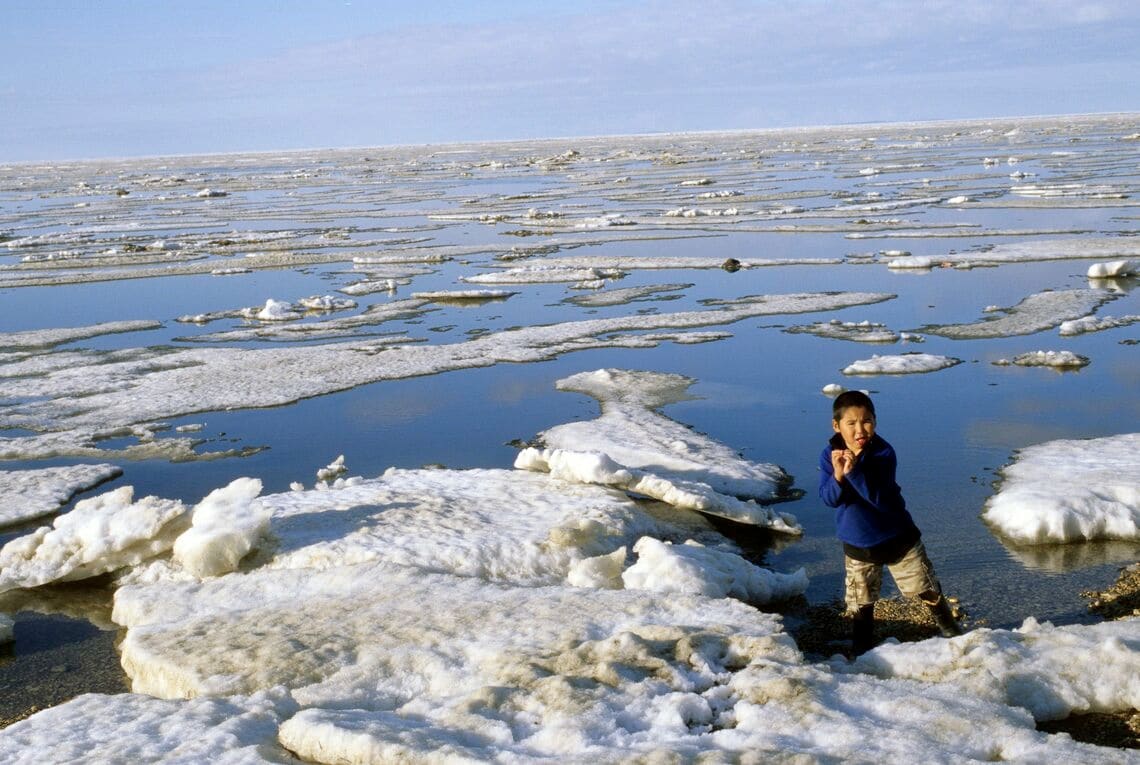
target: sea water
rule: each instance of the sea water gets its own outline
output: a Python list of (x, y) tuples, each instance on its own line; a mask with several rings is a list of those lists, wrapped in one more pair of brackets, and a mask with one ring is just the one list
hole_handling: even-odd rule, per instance
[[(210, 398), (205, 407), (174, 394), (154, 434), (140, 437), (126, 421), (108, 421), (91, 454), (19, 449), (22, 436), (71, 429), (67, 406), (27, 406), (68, 399), (66, 385), (1, 400), (0, 418), (9, 451), (3, 470), (31, 469), (91, 460), (116, 463), (124, 474), (95, 491), (131, 484), (137, 493), (194, 502), (239, 476), (259, 477), (267, 494), (314, 482), (316, 471), (343, 454), (350, 475), (377, 476), (389, 467), (509, 468), (522, 443), (557, 424), (596, 417), (598, 402), (555, 386), (570, 374), (606, 368), (678, 373), (693, 380), (686, 399), (663, 406), (661, 413), (738, 451), (749, 461), (779, 464), (794, 480), (778, 509), (796, 516), (805, 534), (772, 550), (747, 526), (730, 532), (764, 565), (779, 571), (807, 570), (809, 602), (824, 603), (842, 595), (842, 557), (829, 510), (816, 498), (817, 458), (831, 431), (829, 383), (871, 391), (879, 411), (878, 430), (899, 452), (899, 482), (943, 582), (977, 625), (1012, 628), (1030, 616), (1064, 625), (1090, 621), (1080, 591), (1105, 586), (1140, 550), (1135, 540), (1021, 547), (1005, 540), (979, 518), (1019, 449), (1052, 440), (1094, 438), (1137, 430), (1140, 323), (1069, 337), (1058, 334), (1061, 315), (996, 337), (948, 338), (937, 329), (1009, 314), (1030, 295), (1069, 290), (1102, 290), (1112, 298), (1096, 316), (1140, 315), (1136, 276), (1089, 281), (1091, 264), (1135, 257), (1140, 146), (1135, 118), (1125, 116), (624, 138), (20, 165), (0, 167), (0, 333), (17, 333), (128, 320), (154, 320), (152, 328), (10, 351), (4, 365), (75, 351), (111, 360), (113, 352), (146, 352), (156, 361), (181, 349), (296, 349), (295, 362), (266, 367), (252, 405)], [(721, 333), (705, 342), (604, 342), (480, 364), (466, 362), (346, 384), (309, 385), (295, 398), (267, 395), (306, 374), (305, 349), (330, 344), (394, 343), (437, 347), (583, 320), (667, 316), (759, 294), (881, 292), (891, 299), (811, 313), (755, 316), (703, 328)], [(362, 280), (379, 284), (351, 309), (276, 322), (253, 318), (266, 301), (333, 295)], [(851, 377), (841, 371), (856, 360), (912, 351), (960, 360), (941, 371)], [(906, 336), (879, 345), (788, 330), (831, 321), (876, 324)], [(1090, 360), (1077, 370), (1000, 363), (1036, 350), (1072, 351)], [(125, 456), (128, 447), (188, 437), (193, 457)], [(415, 305), (387, 320), (337, 327), (334, 321), (409, 298)], [(413, 294), (493, 288), (513, 293), (489, 300), (414, 301)], [(572, 298), (639, 286), (647, 294), (616, 305), (581, 305)], [(571, 261), (595, 277), (547, 282), (547, 269)], [(489, 285), (465, 280), (521, 267), (517, 280)], [(35, 528), (35, 521), (3, 530), (2, 542)], [(907, 259), (930, 258), (926, 268), (888, 267)], [(226, 314), (202, 323), (185, 319), (210, 313)], [(45, 373), (19, 370), (14, 382)], [(741, 270), (718, 267), (733, 257)]]

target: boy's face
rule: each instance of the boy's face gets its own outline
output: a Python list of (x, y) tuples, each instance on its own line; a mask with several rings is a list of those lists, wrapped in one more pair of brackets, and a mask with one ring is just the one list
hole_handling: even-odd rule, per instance
[(838, 420), (833, 420), (833, 428), (835, 432), (840, 434), (847, 448), (858, 456), (875, 433), (875, 417), (868, 409), (858, 406), (851, 406), (842, 411)]

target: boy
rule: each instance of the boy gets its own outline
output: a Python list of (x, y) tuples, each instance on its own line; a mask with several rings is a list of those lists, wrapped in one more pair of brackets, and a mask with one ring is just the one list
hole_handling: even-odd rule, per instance
[(895, 478), (897, 462), (893, 447), (877, 434), (874, 405), (868, 395), (858, 391), (847, 391), (836, 397), (833, 406), (833, 435), (820, 456), (820, 497), (825, 504), (836, 509), (837, 536), (844, 544), (846, 577), (845, 598), (848, 613), (852, 619), (853, 652), (857, 656), (873, 647), (873, 610), (882, 584), (882, 568), (885, 564), (903, 595), (918, 598), (929, 608), (943, 637), (962, 635), (921, 541), (921, 533), (909, 513)]

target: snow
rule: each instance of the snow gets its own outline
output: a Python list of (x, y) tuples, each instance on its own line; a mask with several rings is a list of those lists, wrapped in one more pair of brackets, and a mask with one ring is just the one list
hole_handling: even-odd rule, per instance
[(1140, 432), (1087, 440), (1057, 440), (1027, 447), (1018, 453), (1014, 462), (1001, 470), (1002, 483), (997, 493), (987, 501), (982, 518), (1005, 537), (1020, 544), (1069, 543), (1086, 540), (1109, 539), (1140, 540)]
[(873, 355), (870, 359), (857, 360), (843, 369), (843, 374), (850, 375), (913, 374), (933, 372), (951, 367), (961, 363), (960, 359), (935, 354), (919, 353), (908, 353), (897, 355)]
[(0, 526), (18, 523), (48, 515), (58, 510), (77, 494), (122, 474), (121, 468), (107, 464), (85, 465), (84, 464), (29, 470), (0, 470)]

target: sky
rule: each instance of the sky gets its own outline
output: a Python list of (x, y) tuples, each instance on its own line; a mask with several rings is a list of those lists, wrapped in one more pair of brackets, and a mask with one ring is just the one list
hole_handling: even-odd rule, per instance
[(0, 162), (412, 144), (1061, 114), (1140, 111), (1140, 4), (1132, 0), (846, 0), (556, 0), (224, 0), (2, 0), (0, 9)]

